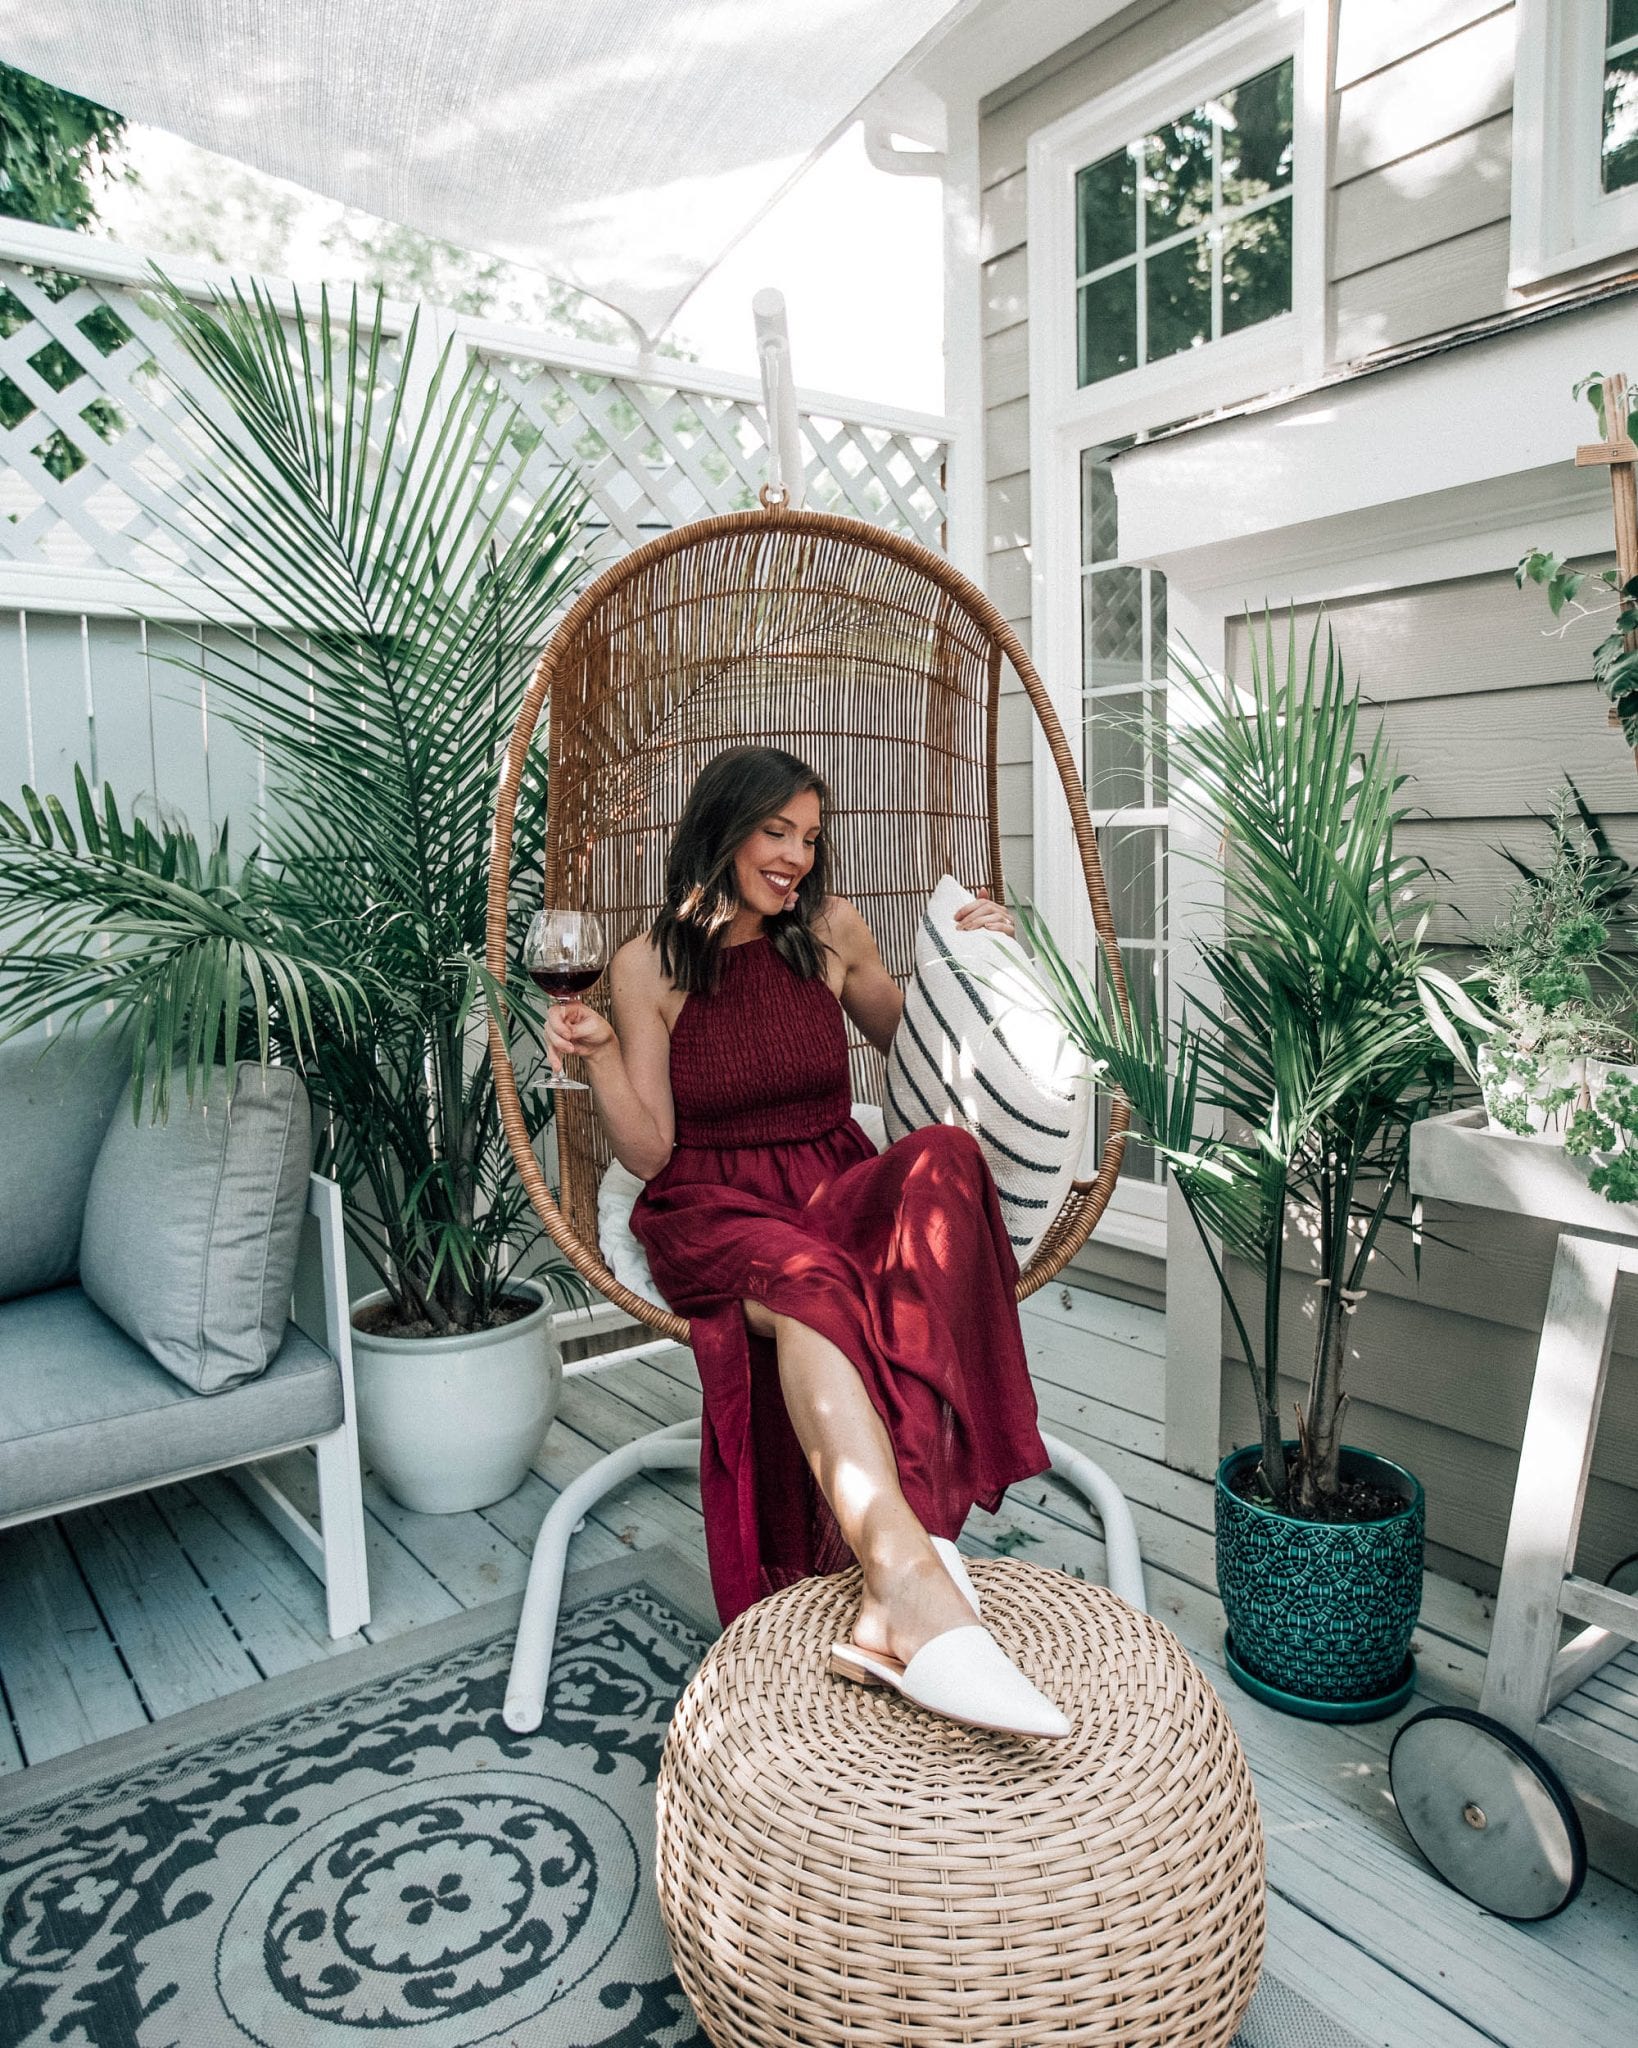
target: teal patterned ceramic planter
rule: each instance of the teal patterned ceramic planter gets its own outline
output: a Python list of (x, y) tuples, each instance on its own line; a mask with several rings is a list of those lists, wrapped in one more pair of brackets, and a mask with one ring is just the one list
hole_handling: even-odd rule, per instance
[(1327, 1523), (1302, 1520), (1247, 1500), (1232, 1490), (1230, 1478), (1258, 1462), (1260, 1447), (1252, 1445), (1229, 1455), (1219, 1467), (1216, 1485), (1216, 1550), (1220, 1593), (1228, 1622), (1231, 1671), (1257, 1695), (1291, 1712), (1329, 1719), (1365, 1719), (1390, 1712), (1408, 1696), (1413, 1675), (1409, 1645), (1420, 1611), (1425, 1523), (1424, 1489), (1412, 1474), (1387, 1460), (1349, 1446), (1342, 1451), (1343, 1474), (1368, 1480), (1403, 1498), (1403, 1509), (1381, 1522)]

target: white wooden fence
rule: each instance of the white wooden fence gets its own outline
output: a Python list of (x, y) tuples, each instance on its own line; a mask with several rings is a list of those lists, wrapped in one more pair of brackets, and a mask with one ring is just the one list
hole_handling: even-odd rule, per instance
[[(201, 830), (248, 817), (261, 790), (257, 753), (214, 712), (208, 666), (211, 629), (200, 623), (204, 674), (191, 678), (151, 654), (143, 618), (195, 619), (184, 547), (154, 515), (159, 496), (185, 483), (188, 447), (157, 365), (182, 375), (186, 362), (151, 305), (149, 261), (136, 251), (8, 221), (0, 234), (0, 797), (13, 802), (21, 783), (67, 794), (76, 762), (129, 800), (145, 794)], [(594, 554), (614, 554), (699, 515), (751, 506), (766, 473), (766, 435), (757, 380), (422, 309), (440, 342), (479, 356), (539, 435), (524, 481), (544, 490), (567, 463), (589, 492)], [(808, 504), (849, 511), (942, 546), (948, 421), (799, 391)], [(167, 276), (199, 297), (225, 276), (162, 258)], [(385, 311), (390, 333), (402, 336), (414, 309), (393, 303)], [(289, 286), (268, 284), (275, 304), (291, 306)]]

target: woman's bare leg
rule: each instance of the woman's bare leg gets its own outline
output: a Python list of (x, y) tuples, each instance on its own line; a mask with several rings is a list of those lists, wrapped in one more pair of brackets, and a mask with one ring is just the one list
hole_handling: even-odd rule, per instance
[(752, 1331), (776, 1342), (782, 1391), (792, 1426), (842, 1535), (864, 1571), (865, 1594), (854, 1633), (855, 1641), (906, 1661), (934, 1635), (973, 1622), (972, 1611), (934, 1552), (927, 1534), (903, 1497), (891, 1442), (850, 1359), (831, 1341), (793, 1318), (775, 1314), (760, 1302), (746, 1301), (744, 1314)]

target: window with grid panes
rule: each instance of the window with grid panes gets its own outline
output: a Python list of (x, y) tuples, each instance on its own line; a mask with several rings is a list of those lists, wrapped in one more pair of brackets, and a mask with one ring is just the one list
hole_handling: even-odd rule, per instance
[[(1288, 59), (1079, 170), (1075, 181), (1078, 383), (1083, 387), (1241, 331), (1292, 309), (1293, 61)], [(1638, 11), (1638, 0), (1619, 1)]]
[[(1116, 932), (1132, 1003), (1165, 1020), (1167, 997), (1164, 938), (1167, 849), (1165, 579), (1157, 570), (1119, 560), (1116, 494), (1109, 461), (1112, 447), (1084, 450), (1081, 461), (1082, 768)], [(1121, 1173), (1124, 1179), (1157, 1184), (1163, 1176), (1152, 1147), (1129, 1141)], [(1106, 1134), (1106, 1110), (1100, 1109), (1099, 1145)]]
[(1638, 184), (1638, 0), (1607, 0), (1603, 76), (1601, 169), (1602, 190), (1610, 192)]

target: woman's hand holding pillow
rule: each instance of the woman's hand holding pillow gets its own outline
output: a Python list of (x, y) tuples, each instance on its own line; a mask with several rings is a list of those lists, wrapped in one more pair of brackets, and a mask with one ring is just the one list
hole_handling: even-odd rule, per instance
[(976, 900), (962, 905), (955, 914), (954, 923), (963, 931), (989, 930), (1010, 938), (1016, 936), (1014, 921), (1005, 907), (990, 900), (986, 889), (976, 891)]

